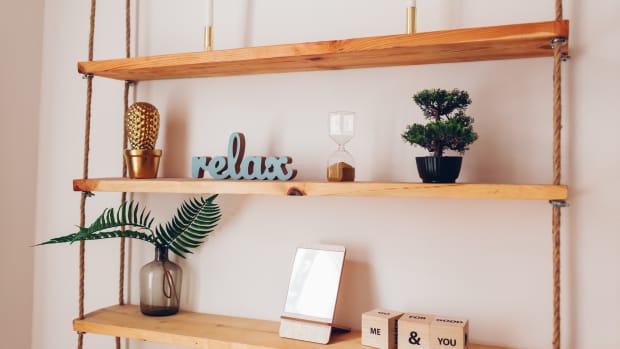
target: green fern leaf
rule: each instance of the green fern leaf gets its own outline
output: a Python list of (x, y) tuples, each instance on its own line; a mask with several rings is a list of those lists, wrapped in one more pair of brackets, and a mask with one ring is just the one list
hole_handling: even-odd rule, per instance
[(202, 197), (187, 200), (178, 208), (175, 216), (167, 223), (158, 225), (155, 230), (156, 239), (159, 246), (168, 247), (173, 253), (185, 259), (185, 254), (192, 253), (191, 249), (200, 246), (209, 233), (213, 231), (221, 216), (219, 206), (213, 202), (217, 195), (213, 195), (207, 198)]
[(71, 243), (75, 241), (82, 240), (98, 240), (112, 238), (124, 237), (128, 237), (142, 240), (154, 244), (156, 243), (155, 238), (152, 234), (149, 234), (137, 231), (129, 230), (121, 231), (123, 230), (112, 230), (114, 231), (109, 231), (87, 234), (89, 235), (80, 235), (80, 232), (56, 238), (51, 239), (47, 241), (36, 245), (36, 246), (43, 245), (61, 243)]
[(130, 226), (141, 229), (151, 230), (153, 219), (149, 219), (151, 213), (144, 209), (140, 209), (138, 202), (130, 201), (120, 205), (115, 216), (113, 208), (107, 209), (87, 228), (89, 232), (94, 232), (124, 226)]
[[(156, 244), (156, 240), (151, 229), (153, 220), (150, 216), (150, 212), (140, 208), (139, 204), (132, 201), (121, 204), (116, 212), (111, 208), (105, 209), (101, 215), (88, 227), (79, 227), (78, 232), (51, 239), (37, 245), (42, 245), (60, 243), (71, 243), (82, 240), (96, 240), (100, 239), (126, 236), (133, 237)], [(118, 229), (125, 226), (125, 232)], [(150, 236), (147, 240), (146, 236)]]
[(111, 209), (105, 209), (89, 227), (79, 227), (77, 232), (48, 240), (37, 245), (42, 245), (62, 243), (70, 243), (83, 240), (96, 240), (121, 237), (134, 238), (149, 242), (158, 247), (163, 247), (167, 248), (180, 257), (185, 258), (185, 254), (191, 254), (192, 250), (200, 246), (204, 241), (208, 234), (214, 230), (221, 216), (219, 206), (213, 202), (217, 195), (213, 195), (207, 198), (191, 199), (184, 202), (177, 210), (176, 214), (171, 221), (157, 226), (154, 232), (151, 228), (154, 220), (149, 211), (142, 209), (138, 203), (132, 201), (121, 204), (117, 210)]

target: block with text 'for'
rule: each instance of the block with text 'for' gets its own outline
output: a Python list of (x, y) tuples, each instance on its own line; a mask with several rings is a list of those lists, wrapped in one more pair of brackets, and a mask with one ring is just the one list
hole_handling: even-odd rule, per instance
[(362, 314), (362, 334), (361, 339), (362, 345), (370, 346), (381, 349), (395, 349), (397, 344), (397, 320), (403, 313), (381, 309), (375, 309), (373, 310)]
[(397, 323), (397, 327), (398, 333), (397, 338), (398, 349), (430, 349), (431, 331), (431, 324), (435, 317), (434, 315), (413, 313), (404, 313), (399, 319)]
[(469, 325), (468, 321), (469, 320), (438, 316), (431, 322), (431, 328), (430, 349), (468, 349), (468, 335)]

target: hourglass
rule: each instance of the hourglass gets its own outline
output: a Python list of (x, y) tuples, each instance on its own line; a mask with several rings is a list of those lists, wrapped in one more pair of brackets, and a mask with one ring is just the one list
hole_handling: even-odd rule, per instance
[(345, 149), (344, 145), (354, 137), (354, 129), (355, 113), (347, 111), (338, 111), (336, 112), (329, 112), (328, 117), (329, 135), (338, 144), (338, 149), (329, 157), (327, 171), (327, 180), (333, 182), (354, 181), (355, 175), (354, 160), (351, 154)]

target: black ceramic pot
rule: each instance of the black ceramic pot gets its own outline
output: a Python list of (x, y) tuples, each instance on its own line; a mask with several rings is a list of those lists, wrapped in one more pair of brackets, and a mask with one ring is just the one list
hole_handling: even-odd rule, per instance
[(462, 162), (462, 157), (458, 156), (447, 156), (439, 157), (428, 156), (424, 157), (416, 157), (416, 162), (419, 175), (424, 183), (454, 183), (459, 175)]

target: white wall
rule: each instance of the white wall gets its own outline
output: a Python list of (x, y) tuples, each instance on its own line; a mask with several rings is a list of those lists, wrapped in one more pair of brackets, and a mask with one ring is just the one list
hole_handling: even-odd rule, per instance
[[(338, 321), (359, 329), (361, 312), (377, 307), (469, 317), (473, 342), (533, 349), (550, 347), (552, 327), (550, 207), (546, 202), (361, 198), (296, 198), (223, 195), (219, 200), (225, 215), (219, 227), (199, 253), (182, 262), (185, 272), (183, 309), (276, 320), (282, 310), (294, 248), (303, 242), (336, 243), (348, 248)], [(165, 150), (160, 176), (189, 177), (191, 156), (224, 154), (231, 131), (245, 132), (248, 154), (291, 155), (301, 180), (322, 180), (326, 159), (335, 146), (326, 134), (326, 114), (330, 110), (347, 109), (358, 112), (358, 133), (349, 148), (356, 159), (358, 180), (419, 181), (412, 158), (424, 152), (403, 143), (399, 135), (408, 123), (422, 119), (410, 96), (424, 88), (439, 87), (468, 89), (474, 102), (470, 110), (481, 138), (467, 154), (460, 182), (550, 183), (551, 179), (551, 59), (524, 60), (145, 82), (138, 85), (136, 99), (153, 102), (162, 112), (162, 130), (158, 144)], [(612, 101), (618, 93), (620, 49), (614, 43), (619, 33), (614, 24), (620, 5), (613, 1), (583, 2), (565, 0), (565, 17), (571, 19), (571, 61), (565, 65), (564, 182), (570, 185), (571, 208), (563, 211), (563, 348), (618, 348), (618, 217), (614, 209), (618, 185), (613, 181), (620, 166), (616, 133), (620, 126)], [(71, 231), (78, 220), (79, 194), (71, 192), (71, 179), (80, 177), (85, 82), (76, 74), (75, 63), (86, 58), (88, 4), (62, 0), (46, 0), (40, 146), (38, 215), (37, 241)], [(261, 45), (398, 33), (404, 30), (402, 0), (358, 0), (295, 2), (279, 0), (236, 1), (216, 1), (216, 48)], [(75, 345), (70, 321), (77, 313), (77, 245), (36, 248), (33, 348), (55, 348)], [(140, 55), (201, 50), (203, 1), (148, 0), (137, 2), (137, 50)], [(549, 20), (553, 18), (553, 1), (419, 1), (419, 31)], [(117, 176), (121, 168), (122, 83), (96, 78), (90, 177)], [(117, 273), (117, 241), (87, 244), (87, 310), (116, 303)], [(95, 56), (100, 59), (124, 56), (122, 2), (99, 2)], [(131, 257), (129, 301), (137, 303), (137, 270), (152, 257), (152, 248), (135, 241)], [(135, 195), (165, 221), (184, 195)], [(119, 195), (100, 193), (87, 204), (90, 220), (104, 207), (117, 205)], [(111, 344), (112, 339), (90, 335), (86, 347)], [(131, 343), (131, 348), (160, 348), (153, 344)]]
[(41, 68), (43, 0), (20, 2), (3, 2), (0, 6), (0, 42), (2, 46), (0, 61), (0, 113), (2, 120), (0, 131), (0, 156), (2, 163), (0, 174), (0, 222), (2, 222), (2, 242), (0, 246), (0, 297), (2, 301), (2, 316), (0, 320), (0, 338), (2, 338), (2, 347), (11, 348), (30, 348), (31, 336), (33, 281), (33, 245), (35, 226), (35, 203), (37, 164), (38, 122)]

